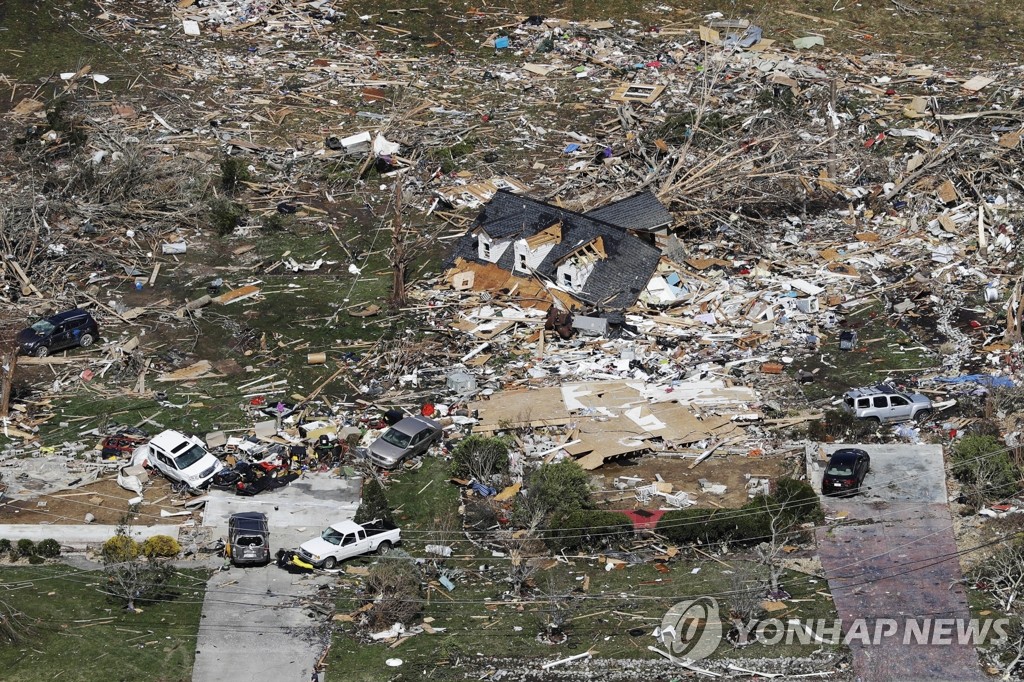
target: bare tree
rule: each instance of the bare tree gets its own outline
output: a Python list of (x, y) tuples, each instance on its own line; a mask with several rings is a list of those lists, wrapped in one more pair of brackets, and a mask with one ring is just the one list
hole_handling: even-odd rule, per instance
[(407, 297), (406, 287), (409, 267), (424, 248), (433, 240), (432, 236), (407, 225), (403, 213), (403, 197), (401, 181), (396, 179), (395, 187), (394, 208), (394, 215), (391, 226), (391, 250), (389, 254), (389, 260), (392, 270), (392, 304), (398, 307), (404, 305)]
[(762, 604), (766, 591), (766, 585), (762, 575), (748, 566), (746, 569), (736, 569), (731, 576), (731, 587), (730, 592), (732, 596), (728, 604), (728, 615), (730, 627), (726, 638), (735, 646), (742, 647), (752, 643), (751, 634), (755, 628), (757, 620), (763, 612)]
[(505, 530), (499, 536), (499, 543), (509, 559), (508, 566), (508, 580), (511, 584), (511, 594), (521, 596), (537, 571), (537, 563), (531, 558), (545, 553), (545, 545), (538, 537), (538, 531), (541, 527), (546, 515), (543, 510), (533, 509), (529, 518), (525, 522), (526, 527), (515, 531)]
[(978, 650), (988, 657), (990, 665), (1002, 670), (1004, 680), (1019, 679), (1024, 662), (1024, 628), (1021, 624), (1024, 617), (1024, 601), (1021, 597), (1024, 592), (1024, 543), (1015, 539), (1002, 549), (979, 564), (969, 575), (969, 582), (991, 597), (997, 610), (1009, 616), (1011, 623), (1005, 638), (993, 646)]
[(102, 558), (107, 579), (106, 585), (100, 591), (123, 600), (127, 611), (136, 612), (136, 601), (155, 597), (164, 591), (173, 573), (169, 560), (156, 557), (147, 558), (142, 556), (141, 547), (131, 536), (130, 517), (126, 515), (118, 526), (115, 535), (103, 545)]

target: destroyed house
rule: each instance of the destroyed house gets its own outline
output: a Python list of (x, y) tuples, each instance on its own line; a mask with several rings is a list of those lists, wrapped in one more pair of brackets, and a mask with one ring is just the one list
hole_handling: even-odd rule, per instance
[[(534, 281), (540, 278), (546, 287), (558, 290), (580, 304), (609, 308), (625, 308), (631, 306), (649, 282), (657, 267), (662, 252), (631, 231), (634, 220), (638, 230), (647, 229), (661, 217), (642, 209), (650, 203), (639, 194), (617, 203), (632, 203), (637, 209), (635, 217), (615, 203), (603, 208), (605, 219), (571, 211), (533, 199), (499, 190), (485, 206), (469, 230), (455, 243), (445, 267), (456, 272), (473, 272), (496, 268), (508, 274), (510, 280)], [(480, 279), (495, 282), (492, 276)]]

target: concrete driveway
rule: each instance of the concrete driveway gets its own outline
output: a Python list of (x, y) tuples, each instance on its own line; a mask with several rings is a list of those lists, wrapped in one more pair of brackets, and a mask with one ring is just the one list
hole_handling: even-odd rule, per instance
[(822, 497), (827, 516), (845, 516), (848, 523), (816, 531), (819, 553), (845, 634), (861, 620), (873, 636), (882, 621), (894, 620), (899, 631), (876, 642), (854, 639), (850, 642), (856, 674), (863, 682), (898, 680), (983, 680), (976, 651), (970, 643), (919, 644), (905, 640), (908, 620), (935, 625), (938, 619), (953, 619), (966, 624), (971, 618), (963, 588), (952, 522), (948, 506), (942, 447), (937, 445), (846, 445), (810, 446), (807, 451), (808, 478), (819, 492), (825, 461), (819, 458), (820, 446), (827, 455), (842, 447), (856, 447), (869, 452), (872, 466), (860, 494), (850, 498)]
[[(318, 640), (317, 627), (323, 619), (310, 617), (300, 601), (314, 595), (319, 586), (333, 581), (330, 575), (293, 575), (271, 563), (267, 567), (234, 568), (215, 574), (207, 584), (192, 680), (196, 682), (221, 682), (229, 680), (308, 682), (325, 643)], [(229, 515), (239, 511), (262, 511), (268, 515), (271, 531), (271, 549), (294, 548), (332, 522), (351, 518), (357, 508), (360, 494), (360, 480), (311, 474), (280, 490), (262, 493), (254, 497), (240, 497), (214, 490), (205, 510), (204, 524), (214, 529), (214, 536), (225, 536)]]

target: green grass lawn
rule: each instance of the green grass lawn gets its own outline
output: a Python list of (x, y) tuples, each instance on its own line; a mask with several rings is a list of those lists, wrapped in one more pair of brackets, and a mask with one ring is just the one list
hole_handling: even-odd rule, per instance
[(140, 680), (170, 682), (190, 680), (206, 577), (196, 570), (176, 573), (173, 591), (166, 601), (139, 604), (143, 612), (135, 614), (126, 613), (117, 601), (99, 592), (103, 584), (102, 573), (95, 571), (82, 571), (66, 565), (49, 564), (35, 567), (0, 567), (0, 602), (24, 613), (30, 626), (21, 641), (12, 644), (0, 639), (0, 679), (27, 682), (58, 679), (79, 682), (124, 682)]
[[(503, 582), (503, 560), (479, 558), (465, 562), (447, 562), (467, 572), (450, 595), (434, 589), (413, 626), (427, 616), (433, 628), (446, 628), (443, 633), (415, 635), (393, 649), (385, 644), (368, 644), (358, 640), (353, 623), (342, 623), (334, 638), (328, 662), (328, 675), (344, 672), (346, 679), (366, 682), (389, 678), (388, 658), (401, 658), (403, 675), (429, 674), (431, 679), (461, 680), (467, 671), (456, 664), (482, 657), (515, 658), (532, 665), (590, 650), (596, 658), (655, 658), (646, 647), (658, 644), (650, 634), (671, 606), (683, 599), (716, 594), (723, 610), (729, 606), (736, 575), (742, 575), (749, 567), (748, 561), (732, 560), (727, 567), (716, 563), (684, 561), (670, 564), (670, 571), (662, 574), (649, 563), (606, 572), (596, 560), (577, 559), (536, 573), (537, 597), (515, 600), (503, 595), (508, 583)], [(836, 614), (829, 598), (815, 593), (825, 585), (810, 583), (804, 574), (786, 574), (783, 582), (794, 598), (786, 611), (769, 615), (786, 618), (836, 618)], [(738, 651), (724, 644), (715, 655), (719, 658), (810, 656), (820, 645), (794, 645), (753, 645)], [(536, 639), (553, 611), (562, 609), (570, 620), (567, 642), (554, 646), (540, 643)], [(572, 598), (551, 598), (545, 595), (566, 593), (575, 588)], [(352, 608), (353, 603), (346, 599), (339, 604), (340, 613)], [(580, 587), (589, 575), (589, 589), (584, 593)], [(490, 564), (494, 568), (480, 573), (480, 564)]]
[[(481, 656), (540, 661), (566, 656), (592, 649), (598, 658), (655, 657), (646, 647), (657, 643), (650, 635), (670, 606), (683, 599), (706, 595), (717, 597), (724, 611), (756, 569), (753, 563), (740, 559), (719, 563), (702, 560), (686, 560), (668, 564), (668, 572), (659, 571), (653, 564), (642, 564), (610, 571), (597, 559), (575, 557), (538, 570), (533, 577), (534, 588), (526, 598), (514, 599), (507, 594), (508, 559), (471, 545), (448, 520), (459, 504), (459, 489), (449, 482), (449, 463), (439, 458), (426, 458), (420, 470), (399, 472), (388, 478), (387, 493), (404, 534), (403, 547), (413, 557), (426, 557), (425, 544), (449, 544), (454, 555), (439, 564), (458, 573), (455, 590), (449, 593), (436, 581), (425, 597), (421, 614), (406, 626), (420, 625), (424, 618), (433, 618), (429, 625), (445, 632), (416, 635), (392, 649), (386, 644), (366, 644), (358, 638), (354, 623), (338, 623), (328, 662), (328, 676), (342, 674), (355, 681), (388, 679), (397, 672), (384, 662), (391, 657), (403, 659), (402, 676), (428, 674), (432, 680), (463, 679), (466, 670), (455, 665)], [(823, 582), (798, 573), (787, 573), (781, 583), (793, 596), (786, 611), (769, 615), (788, 618), (836, 618), (835, 612)], [(557, 646), (542, 644), (535, 639), (556, 610), (570, 618), (569, 641)], [(809, 656), (818, 646), (753, 646), (742, 651), (742, 657)], [(338, 602), (338, 613), (349, 614), (362, 603), (354, 596), (361, 579), (351, 574), (342, 580), (349, 585)], [(378, 560), (372, 555), (346, 564), (366, 568)], [(722, 647), (719, 656), (735, 654), (731, 647)], [(437, 529), (449, 527), (447, 536)]]
[(790, 370), (816, 371), (814, 383), (802, 385), (802, 391), (808, 400), (813, 401), (840, 395), (851, 388), (879, 383), (891, 374), (898, 383), (913, 376), (914, 371), (942, 366), (939, 357), (922, 350), (920, 341), (890, 323), (890, 318), (882, 310), (879, 304), (863, 306), (846, 317), (843, 329), (856, 329), (858, 336), (857, 347), (851, 351), (839, 350), (839, 329), (826, 331), (821, 341), (819, 353), (807, 355), (791, 365)]

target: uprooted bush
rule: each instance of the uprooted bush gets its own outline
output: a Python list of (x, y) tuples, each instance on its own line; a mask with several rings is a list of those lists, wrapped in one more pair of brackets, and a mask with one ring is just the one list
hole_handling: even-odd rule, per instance
[(585, 547), (593, 549), (612, 547), (628, 539), (633, 533), (633, 524), (630, 518), (623, 513), (610, 511), (581, 510), (571, 513), (565, 517), (557, 528), (551, 528), (544, 532), (543, 536), (548, 546), (557, 551), (561, 549), (574, 550)]
[(399, 551), (396, 550), (370, 567), (365, 583), (366, 595), (371, 598), (373, 606), (365, 613), (364, 626), (371, 630), (378, 631), (386, 629), (397, 623), (407, 624), (421, 611), (422, 599), (422, 575), (420, 569), (412, 558)]
[(1021, 490), (1021, 469), (1014, 461), (1011, 454), (997, 437), (987, 436), (965, 436), (954, 447), (951, 454), (951, 473), (962, 485), (963, 501), (970, 507), (976, 509), (993, 500), (1001, 500), (1012, 496)]

